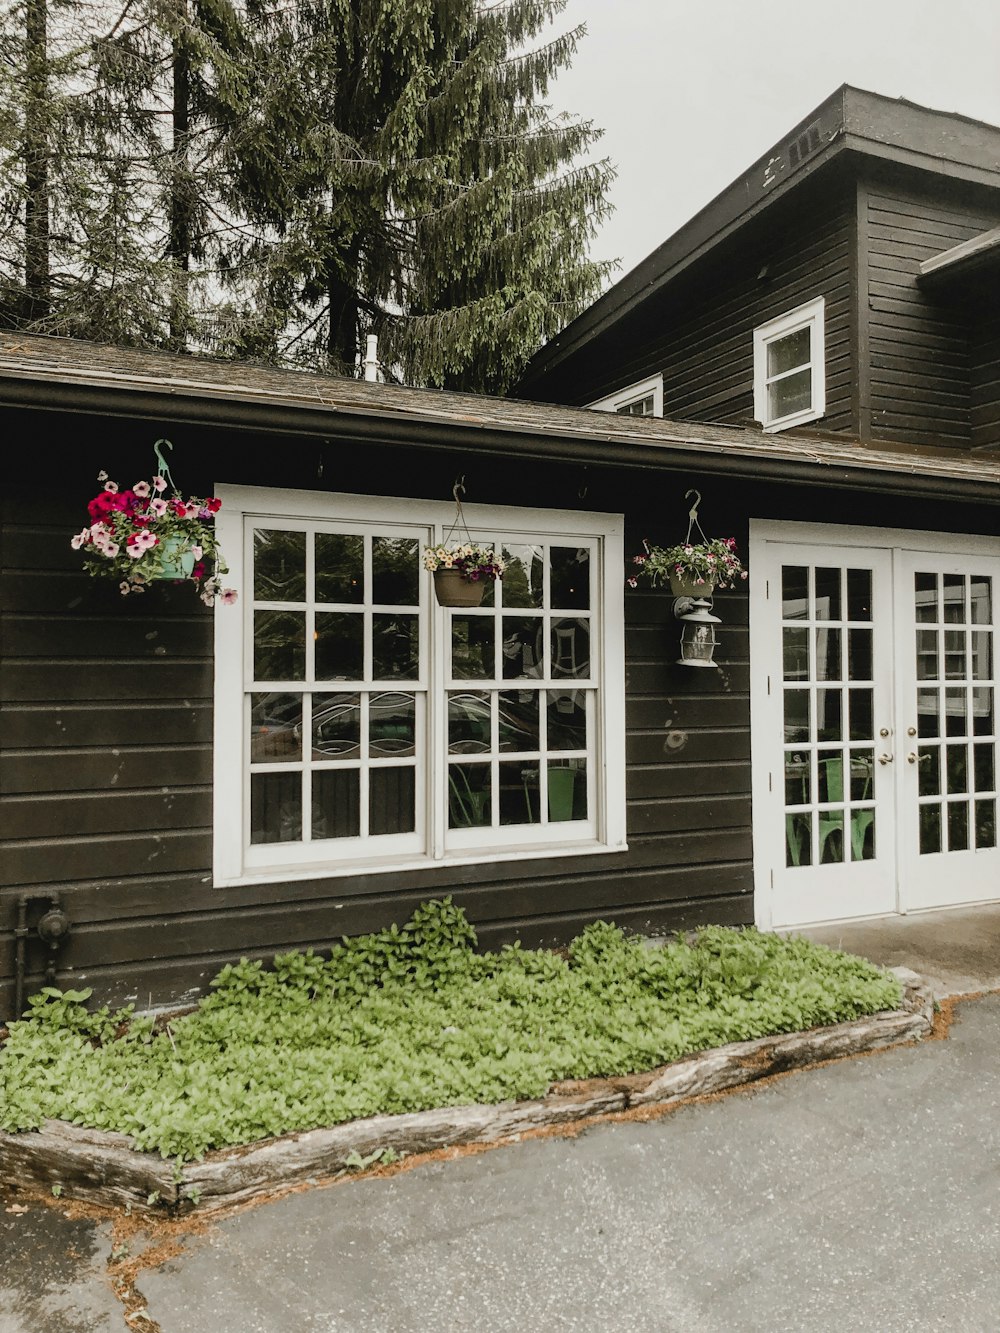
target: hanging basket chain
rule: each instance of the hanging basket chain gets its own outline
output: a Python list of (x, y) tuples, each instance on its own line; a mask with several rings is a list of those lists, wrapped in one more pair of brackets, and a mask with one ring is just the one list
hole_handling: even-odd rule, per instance
[(155, 456), (159, 466), (159, 475), (163, 476), (169, 483), (175, 495), (180, 494), (170, 471), (169, 466), (165, 460), (161, 451), (161, 446), (165, 446), (168, 449), (173, 450), (173, 443), (163, 437), (155, 442), (153, 447)]
[(689, 511), (689, 522), (684, 545), (691, 545), (692, 530), (695, 531), (703, 544), (707, 544), (708, 540), (701, 526), (697, 515), (701, 500), (700, 492), (690, 488), (685, 494), (685, 500), (694, 495), (696, 499)]
[(465, 494), (464, 475), (457, 479), (453, 487), (453, 496), (456, 507), (456, 512), (454, 520), (444, 535), (442, 545), (447, 546), (450, 541), (458, 542), (460, 535), (464, 533), (465, 545), (474, 545), (466, 522), (460, 496)]

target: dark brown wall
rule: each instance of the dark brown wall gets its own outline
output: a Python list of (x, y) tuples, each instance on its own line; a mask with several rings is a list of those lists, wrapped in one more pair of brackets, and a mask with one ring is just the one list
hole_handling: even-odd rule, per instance
[(1000, 283), (994, 279), (989, 285), (989, 307), (972, 322), (970, 365), (971, 385), (971, 442), (973, 447), (1000, 446)]
[(821, 178), (803, 184), (793, 196), (776, 205), (671, 283), (668, 291), (648, 300), (642, 309), (590, 345), (528, 392), (530, 397), (552, 402), (584, 404), (657, 372), (664, 375), (664, 416), (672, 419), (744, 424), (753, 419), (753, 329), (820, 295), (826, 298), (827, 414), (820, 425), (833, 430), (852, 430), (852, 327), (851, 284), (855, 219), (853, 184), (831, 169)]
[(878, 178), (861, 182), (859, 218), (867, 257), (867, 307), (868, 341), (870, 349), (870, 392), (862, 405), (863, 425), (870, 415), (870, 438), (964, 447), (979, 441), (980, 398), (996, 396), (997, 352), (995, 331), (991, 348), (980, 344), (977, 324), (965, 303), (935, 289), (922, 289), (918, 282), (919, 263), (997, 225), (1000, 220), (1000, 204), (946, 182), (920, 180), (886, 171)]
[[(746, 592), (718, 598), (724, 624), (721, 672), (695, 672), (675, 665), (678, 635), (664, 594), (635, 592), (626, 598), (628, 810), (629, 853), (216, 889), (211, 884), (212, 752), (212, 617), (189, 588), (162, 587), (122, 600), (115, 584), (87, 577), (68, 539), (83, 526), (99, 468), (126, 484), (148, 473), (153, 439), (167, 433), (175, 442), (173, 472), (183, 490), (206, 494), (214, 481), (444, 497), (462, 472), (473, 500), (628, 512), (630, 550), (646, 535), (669, 539), (664, 513), (684, 522), (684, 490), (694, 484), (713, 497), (713, 523), (745, 544), (743, 509), (726, 508), (726, 488), (694, 476), (633, 480), (615, 471), (595, 478), (570, 465), (499, 469), (472, 456), (430, 457), (375, 448), (359, 452), (306, 440), (264, 440), (148, 424), (8, 414), (0, 420), (12, 464), (2, 498), (0, 716), (0, 1017), (12, 1000), (13, 928), (17, 898), (61, 892), (74, 928), (59, 962), (61, 983), (92, 984), (102, 998), (166, 1004), (203, 985), (227, 961), (301, 945), (328, 946), (335, 938), (404, 920), (420, 900), (452, 891), (490, 946), (517, 936), (529, 943), (565, 941), (589, 921), (601, 916), (636, 929), (675, 929), (709, 921), (734, 923), (752, 920)], [(32, 985), (39, 982), (44, 952), (34, 938), (29, 953)], [(40, 900), (30, 908), (33, 922), (46, 906)]]

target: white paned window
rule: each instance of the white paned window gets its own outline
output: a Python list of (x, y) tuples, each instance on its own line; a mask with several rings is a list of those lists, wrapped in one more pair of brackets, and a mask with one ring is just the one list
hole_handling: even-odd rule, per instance
[(639, 416), (663, 417), (663, 375), (656, 375), (589, 404), (591, 409), (613, 412), (617, 414)]
[(622, 537), (620, 516), (479, 507), (466, 512), (475, 539), (502, 550), (508, 569), (477, 608), (440, 608), (421, 560), (423, 545), (440, 543), (454, 516), (451, 504), (221, 487), (220, 540), (233, 566), (228, 580), (240, 592), (236, 607), (220, 607), (216, 635), (215, 878), (219, 884), (392, 869), (436, 862), (622, 849), (624, 842)]
[(820, 297), (754, 330), (754, 416), (767, 431), (777, 431), (823, 417), (825, 410), (824, 298)]

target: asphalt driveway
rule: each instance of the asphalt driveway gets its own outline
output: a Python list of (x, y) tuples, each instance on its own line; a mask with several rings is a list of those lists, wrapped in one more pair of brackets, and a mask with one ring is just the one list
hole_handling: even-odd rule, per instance
[[(1000, 1327), (1000, 995), (962, 1004), (949, 1039), (801, 1072), (746, 1092), (683, 1108), (655, 1122), (600, 1125), (573, 1139), (536, 1140), (379, 1179), (362, 1179), (300, 1194), (223, 1220), (188, 1238), (179, 1256), (139, 1273), (136, 1282), (161, 1333), (500, 1333), (507, 1330), (647, 1330), (651, 1333), (728, 1333), (732, 1330), (912, 1333), (918, 1330), (983, 1331)], [(81, 1259), (46, 1276), (23, 1243), (38, 1225), (35, 1211), (0, 1215), (5, 1290), (0, 1293), (0, 1333), (74, 1333), (154, 1326), (108, 1314), (106, 1285), (93, 1253), (109, 1243), (106, 1231), (71, 1237)]]

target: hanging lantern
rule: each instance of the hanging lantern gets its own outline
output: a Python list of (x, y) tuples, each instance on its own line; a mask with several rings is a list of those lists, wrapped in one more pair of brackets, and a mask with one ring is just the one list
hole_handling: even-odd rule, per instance
[(711, 614), (711, 601), (703, 599), (677, 598), (674, 609), (675, 617), (683, 623), (680, 644), (682, 654), (677, 664), (693, 667), (704, 668), (718, 667), (712, 658), (717, 642), (714, 626), (721, 623), (721, 619)]

